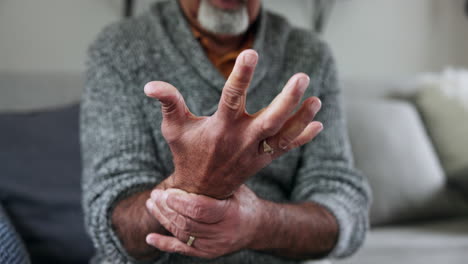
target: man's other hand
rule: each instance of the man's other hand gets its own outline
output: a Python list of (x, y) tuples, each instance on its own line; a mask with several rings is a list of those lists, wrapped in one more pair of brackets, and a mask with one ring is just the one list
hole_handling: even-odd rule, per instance
[[(247, 248), (254, 239), (262, 218), (262, 202), (247, 186), (241, 185), (230, 199), (222, 200), (217, 200), (206, 196), (187, 193), (177, 189), (159, 190), (154, 190), (146, 204), (149, 212), (168, 230), (175, 236), (167, 236), (156, 233), (149, 234), (146, 239), (147, 243), (165, 252), (176, 253), (191, 256), (212, 259)], [(190, 247), (186, 243), (192, 235), (195, 239)]]
[[(250, 177), (269, 164), (274, 159), (294, 148), (301, 146), (314, 138), (324, 128), (321, 123), (313, 120), (321, 105), (320, 100), (315, 97), (307, 98), (297, 112), (293, 113), (309, 84), (310, 80), (306, 74), (298, 73), (291, 78), (280, 93), (268, 107), (252, 115), (248, 114), (245, 109), (246, 99), (246, 92), (250, 84), (258, 59), (257, 53), (252, 50), (246, 50), (239, 55), (233, 70), (224, 87), (216, 114), (208, 117), (199, 117), (192, 114), (186, 105), (182, 96), (175, 87), (167, 83), (157, 81), (148, 83), (145, 87), (145, 92), (147, 96), (157, 99), (162, 103), (162, 112), (163, 116), (162, 131), (164, 137), (168, 143), (172, 152), (175, 169), (174, 173), (164, 181), (164, 187), (169, 188), (177, 188), (192, 193), (202, 194), (221, 199), (227, 198)], [(264, 141), (272, 148), (273, 152), (264, 151), (265, 146)]]

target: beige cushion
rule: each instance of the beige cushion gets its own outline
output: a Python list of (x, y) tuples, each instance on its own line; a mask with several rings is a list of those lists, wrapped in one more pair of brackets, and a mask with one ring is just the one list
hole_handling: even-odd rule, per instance
[(359, 101), (348, 102), (346, 110), (348, 117), (348, 128), (357, 168), (363, 171), (368, 178), (373, 192), (373, 202), (370, 215), (372, 225), (390, 224), (412, 220), (431, 219), (468, 213), (468, 209), (462, 198), (446, 189), (445, 176), (422, 123), (416, 110), (412, 105), (404, 101), (378, 100), (363, 100)]
[(415, 97), (415, 102), (421, 114), (428, 132), (433, 142), (444, 169), (451, 181), (456, 180), (457, 177), (466, 177), (466, 182), (468, 182), (468, 107), (464, 105), (459, 98), (449, 96), (440, 87), (433, 85), (419, 91)]

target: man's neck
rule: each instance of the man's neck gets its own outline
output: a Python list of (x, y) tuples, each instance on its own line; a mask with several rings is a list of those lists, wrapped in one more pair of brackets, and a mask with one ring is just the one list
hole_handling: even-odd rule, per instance
[(246, 39), (248, 33), (243, 34), (234, 36), (228, 35), (223, 35), (215, 34), (208, 32), (201, 27), (197, 21), (194, 21), (195, 23), (190, 22), (191, 26), (195, 28), (198, 32), (199, 31), (203, 38), (209, 40), (205, 42), (204, 48), (208, 50), (210, 53), (222, 55), (238, 49), (242, 45)]

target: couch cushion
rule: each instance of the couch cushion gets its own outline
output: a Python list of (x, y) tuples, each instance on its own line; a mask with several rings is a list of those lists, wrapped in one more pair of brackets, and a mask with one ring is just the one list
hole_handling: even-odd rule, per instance
[(374, 225), (396, 223), (412, 220), (434, 218), (468, 213), (467, 204), (455, 193), (450, 192), (446, 187), (444, 174), (427, 135), (417, 113), (412, 105), (402, 101), (388, 100), (373, 100), (348, 102), (347, 109), (349, 132), (355, 158), (356, 166), (368, 176), (374, 197), (371, 213), (371, 223)]
[(74, 105), (67, 107), (50, 111), (16, 114), (0, 114), (0, 191), (0, 199), (17, 230), (25, 241), (33, 263), (86, 263), (93, 252), (91, 243), (85, 233), (81, 208), (80, 179), (81, 172), (78, 129), (79, 105)]
[(468, 218), (456, 220), (446, 220), (442, 222), (428, 223), (406, 226), (400, 226), (381, 228), (377, 228), (371, 231), (362, 249), (353, 258), (335, 263), (348, 264), (402, 263), (421, 264), (431, 263), (438, 264), (460, 264), (465, 263), (468, 258)]
[(463, 105), (462, 101), (455, 97), (450, 96), (438, 86), (429, 86), (415, 94), (415, 102), (423, 118), (425, 125), (438, 153), (449, 180), (462, 185), (468, 194), (468, 106)]

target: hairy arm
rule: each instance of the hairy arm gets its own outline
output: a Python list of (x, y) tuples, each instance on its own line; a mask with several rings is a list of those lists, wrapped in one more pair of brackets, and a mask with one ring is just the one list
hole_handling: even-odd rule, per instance
[[(158, 259), (163, 252), (153, 247), (146, 242), (146, 236), (150, 233), (158, 233), (164, 235), (171, 235), (148, 210), (145, 205), (146, 201), (150, 198), (152, 190), (148, 190), (136, 193), (118, 202), (113, 211), (111, 216), (112, 226), (128, 254), (137, 260), (145, 261)], [(164, 190), (168, 188), (167, 179), (154, 188), (153, 190)]]
[[(327, 256), (335, 247), (338, 239), (338, 224), (333, 215), (326, 209), (320, 205), (312, 202), (305, 202), (294, 204), (288, 204), (276, 203), (258, 198), (247, 186), (243, 185), (227, 200), (218, 200), (202, 195), (191, 194), (175, 189), (169, 189), (165, 191), (153, 191), (147, 205), (149, 211), (168, 230), (172, 233), (175, 237), (155, 233), (148, 235), (147, 239), (150, 244), (163, 251), (211, 259), (245, 249), (255, 250), (282, 257), (293, 259), (315, 259)], [(196, 240), (192, 247), (185, 244), (190, 236), (195, 236)]]
[(306, 202), (298, 204), (283, 204), (275, 203), (270, 201), (262, 200), (262, 207), (259, 227), (257, 233), (249, 247), (252, 249), (266, 252), (283, 257), (299, 259), (315, 259), (323, 257), (329, 254), (336, 244), (339, 230), (335, 217), (325, 208), (315, 203), (310, 202)]
[(112, 213), (112, 225), (117, 235), (126, 249), (129, 255), (138, 260), (150, 260), (159, 257), (161, 252), (155, 248), (150, 246), (145, 242), (145, 238), (148, 233), (153, 232), (164, 234), (167, 232), (154, 217), (149, 214), (145, 207), (145, 203), (149, 196), (150, 196), (151, 190), (139, 192), (119, 202), (114, 209)]

